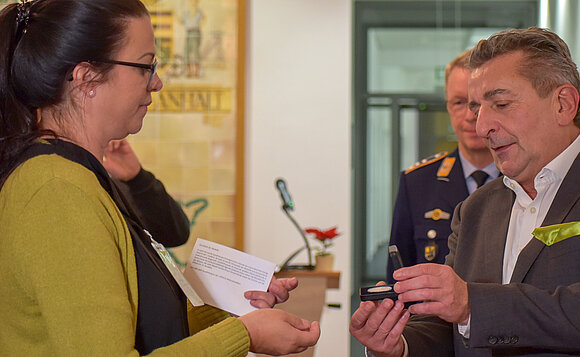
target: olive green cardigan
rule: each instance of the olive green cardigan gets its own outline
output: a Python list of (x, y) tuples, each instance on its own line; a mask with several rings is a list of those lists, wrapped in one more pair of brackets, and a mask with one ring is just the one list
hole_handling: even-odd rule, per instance
[[(101, 186), (92, 172), (80, 165), (56, 155), (41, 155), (28, 160), (11, 173), (0, 192), (0, 356), (137, 356), (138, 352), (134, 349), (138, 297), (136, 266), (131, 238), (124, 219), (111, 198)], [(242, 323), (219, 310), (205, 306), (190, 309), (189, 320), (192, 336), (169, 346), (153, 351), (150, 356), (246, 356), (249, 348), (249, 337)]]

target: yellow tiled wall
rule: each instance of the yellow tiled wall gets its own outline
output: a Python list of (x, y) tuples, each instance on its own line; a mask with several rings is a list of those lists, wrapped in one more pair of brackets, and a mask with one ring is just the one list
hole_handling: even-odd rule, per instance
[[(236, 106), (237, 50), (236, 46), (237, 0), (167, 0), (163, 1), (147, 0), (147, 4), (151, 12), (158, 46), (157, 53), (160, 64), (158, 72), (164, 83), (164, 89), (159, 93), (155, 93), (141, 132), (129, 138), (144, 167), (155, 174), (164, 184), (169, 193), (177, 200), (181, 202), (189, 219), (193, 220), (196, 211), (202, 207), (202, 203), (191, 204), (192, 200), (205, 199), (209, 204), (197, 217), (191, 231), (189, 243), (173, 251), (179, 260), (185, 262), (191, 251), (195, 238), (199, 237), (235, 247), (236, 157)], [(201, 57), (199, 74), (190, 73), (189, 62), (184, 57), (186, 41), (184, 14), (202, 12), (200, 52)]]

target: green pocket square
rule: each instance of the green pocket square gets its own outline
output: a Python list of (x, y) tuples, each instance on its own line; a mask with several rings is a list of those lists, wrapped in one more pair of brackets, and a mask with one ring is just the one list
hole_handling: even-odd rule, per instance
[(541, 241), (548, 246), (550, 246), (571, 237), (580, 235), (580, 222), (571, 222), (541, 227), (536, 228), (532, 233), (534, 237)]

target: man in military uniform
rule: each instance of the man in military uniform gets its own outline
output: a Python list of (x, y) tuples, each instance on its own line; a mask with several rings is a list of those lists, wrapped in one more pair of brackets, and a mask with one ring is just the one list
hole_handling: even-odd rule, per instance
[[(458, 148), (451, 153), (440, 153), (414, 164), (401, 174), (398, 193), (393, 216), (390, 243), (397, 245), (405, 266), (428, 262), (443, 263), (448, 252), (447, 239), (451, 232), (450, 223), (455, 206), (484, 183), (498, 177), (500, 173), (494, 165), (492, 157), (484, 142), (475, 132), (476, 117), (468, 108), (468, 80), (470, 73), (466, 66), (471, 51), (466, 51), (449, 63), (445, 70), (445, 84), (446, 104), (452, 126), (458, 140)], [(387, 279), (389, 283), (394, 283), (392, 276), (393, 271), (391, 264), (387, 264)]]

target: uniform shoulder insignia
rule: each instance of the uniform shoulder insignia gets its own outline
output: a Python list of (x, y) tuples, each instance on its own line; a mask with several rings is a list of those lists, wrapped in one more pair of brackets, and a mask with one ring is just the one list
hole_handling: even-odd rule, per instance
[(434, 155), (424, 159), (410, 166), (405, 170), (405, 174), (407, 174), (417, 169), (425, 166), (438, 161), (444, 158), (448, 155), (448, 152), (441, 152)]
[(450, 174), (451, 170), (453, 167), (456, 160), (456, 158), (455, 157), (451, 157), (447, 156), (442, 162), (437, 172), (437, 178), (440, 179), (445, 179), (445, 181), (449, 181), (448, 180), (447, 176)]

